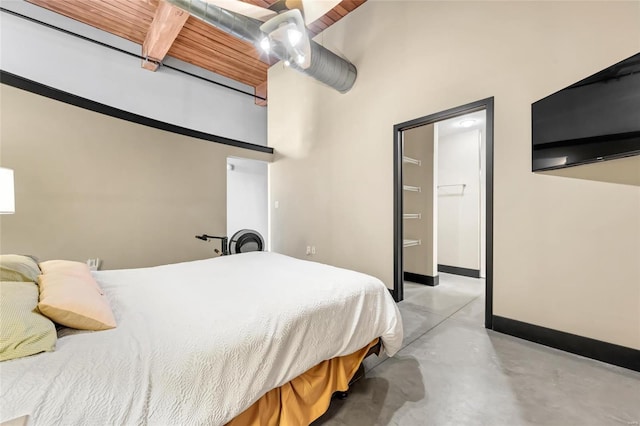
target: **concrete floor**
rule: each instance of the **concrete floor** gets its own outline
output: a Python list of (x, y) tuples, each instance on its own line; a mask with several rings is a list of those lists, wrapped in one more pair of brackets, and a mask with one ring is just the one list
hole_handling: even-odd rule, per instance
[(371, 356), (365, 362), (366, 376), (353, 385), (348, 398), (344, 401), (334, 400), (326, 414), (315, 422), (313, 426), (436, 425), (489, 425), (493, 426), (536, 425), (570, 426), (575, 425), (640, 425), (640, 373), (599, 362), (484, 329), (484, 281), (447, 274), (440, 274), (440, 285), (434, 288), (410, 283), (405, 283), (405, 300), (399, 303), (405, 330), (403, 349), (393, 358)]

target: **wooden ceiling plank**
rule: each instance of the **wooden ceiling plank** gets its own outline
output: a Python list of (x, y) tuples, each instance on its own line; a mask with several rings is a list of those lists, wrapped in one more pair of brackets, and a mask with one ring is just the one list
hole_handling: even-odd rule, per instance
[(314, 28), (320, 28), (320, 31), (324, 30), (324, 29), (328, 28), (328, 25), (323, 22), (323, 21), (319, 19), (315, 21), (312, 24)]
[(349, 12), (350, 12), (356, 8), (357, 6), (354, 1), (348, 0), (343, 0), (340, 4), (341, 6)]
[(75, 20), (83, 22), (94, 27), (111, 33), (135, 42), (141, 43), (144, 38), (144, 33), (137, 32), (126, 26), (122, 25), (116, 20), (108, 19), (88, 13), (76, 4), (70, 4), (60, 1), (30, 0), (30, 2), (37, 5), (61, 14)]
[(188, 32), (185, 31), (180, 34), (179, 39), (187, 39), (195, 42), (199, 44), (204, 48), (210, 48), (221, 54), (227, 55), (242, 60), (254, 59), (259, 61), (261, 59), (255, 51), (253, 55), (248, 55), (233, 48), (225, 44), (219, 43), (215, 40), (210, 39), (205, 35), (194, 31)]
[(189, 13), (163, 0), (161, 0), (158, 5), (152, 22), (142, 46), (142, 55), (145, 59), (142, 62), (142, 67), (152, 71), (156, 71), (158, 67), (158, 63), (148, 62), (147, 58), (157, 62), (161, 62), (167, 53), (189, 17)]
[(344, 16), (339, 14), (333, 9), (331, 10), (330, 10), (324, 15), (328, 18), (334, 23), (341, 19)]
[[(256, 61), (252, 63), (243, 58), (235, 58), (222, 54), (210, 48), (201, 47), (198, 51), (205, 59), (213, 62), (218, 61), (232, 65), (237, 70), (239, 75), (257, 75), (266, 74), (267, 70), (267, 65), (259, 61)], [(192, 41), (187, 39), (178, 39), (174, 42), (175, 50), (173, 47), (169, 54), (177, 58), (182, 55), (195, 54), (194, 49), (198, 47), (198, 43)]]
[(196, 18), (190, 19), (185, 26), (187, 28), (191, 31), (185, 31), (184, 34), (189, 34), (193, 31), (203, 36), (211, 42), (223, 44), (243, 54), (248, 54), (252, 56), (258, 57), (259, 55), (254, 45), (250, 43), (241, 40), (207, 23)]
[(146, 35), (148, 24), (143, 21), (134, 13), (130, 13), (129, 11), (120, 9), (111, 3), (106, 1), (76, 0), (48, 0), (49, 3), (64, 3), (66, 8), (75, 10), (81, 19), (85, 16), (95, 19), (99, 18), (103, 19), (113, 24), (129, 29), (130, 31), (139, 32)]
[(340, 4), (338, 4), (332, 9), (336, 12), (341, 16), (346, 16), (349, 12)]
[(367, 0), (344, 0), (339, 4), (342, 6), (347, 10), (351, 12), (363, 4)]
[[(174, 56), (179, 53), (186, 53), (201, 54), (212, 59), (216, 59), (223, 58), (228, 61), (237, 62), (242, 72), (249, 73), (254, 69), (258, 72), (266, 72), (268, 65), (256, 59), (234, 55), (232, 56), (216, 50), (215, 46), (203, 46), (196, 41), (186, 38), (178, 37), (169, 52), (169, 55)], [(185, 47), (188, 50), (193, 50), (193, 52), (185, 51)]]
[(141, 16), (143, 16), (150, 21), (153, 19), (157, 7), (158, 1), (153, 2), (141, 0), (116, 0), (124, 7), (128, 7), (129, 9), (137, 11)]
[(325, 24), (327, 28), (336, 22), (334, 20), (325, 15), (324, 15), (319, 18), (319, 19), (321, 22)]

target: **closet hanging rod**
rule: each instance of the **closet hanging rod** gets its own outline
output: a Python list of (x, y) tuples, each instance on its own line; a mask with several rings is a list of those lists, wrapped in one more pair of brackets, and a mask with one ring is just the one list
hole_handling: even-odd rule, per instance
[(414, 164), (418, 166), (421, 166), (421, 160), (415, 159), (407, 156), (403, 156), (403, 162), (406, 163)]
[(418, 214), (403, 214), (403, 218), (406, 219), (421, 219), (421, 213), (416, 213)]
[(403, 190), (407, 191), (420, 192), (421, 192), (421, 187), (416, 186), (404, 185), (403, 186)]
[(405, 239), (403, 241), (403, 246), (405, 247), (409, 247), (414, 246), (421, 245), (421, 240), (417, 240)]
[(454, 184), (438, 185), (437, 187), (439, 188), (444, 187), (461, 186), (463, 187), (463, 190), (466, 186), (466, 184), (465, 183), (462, 183), (458, 184)]

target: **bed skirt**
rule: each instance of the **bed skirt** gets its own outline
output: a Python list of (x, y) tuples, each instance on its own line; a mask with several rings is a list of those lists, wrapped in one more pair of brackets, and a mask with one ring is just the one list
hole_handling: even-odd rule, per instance
[(229, 422), (226, 426), (295, 426), (308, 425), (318, 418), (327, 411), (333, 394), (339, 391), (346, 392), (351, 381), (365, 357), (370, 354), (370, 350), (379, 343), (379, 339), (375, 339), (368, 345), (352, 354), (334, 358), (324, 361), (285, 384), (268, 392), (246, 410)]

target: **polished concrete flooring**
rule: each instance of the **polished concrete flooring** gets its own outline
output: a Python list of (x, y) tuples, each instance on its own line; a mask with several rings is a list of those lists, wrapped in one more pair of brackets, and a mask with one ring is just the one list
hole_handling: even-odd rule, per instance
[(353, 385), (346, 401), (334, 400), (326, 414), (315, 422), (313, 426), (435, 425), (486, 425), (490, 426), (537, 425), (571, 426), (576, 425), (640, 425), (640, 373), (599, 362), (484, 329), (484, 281), (441, 273), (440, 285), (434, 288), (409, 283), (405, 284), (405, 300), (399, 303), (405, 329), (404, 348), (393, 358), (371, 356), (365, 362), (366, 376)]

